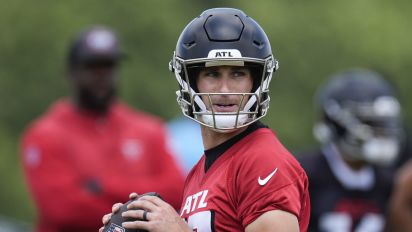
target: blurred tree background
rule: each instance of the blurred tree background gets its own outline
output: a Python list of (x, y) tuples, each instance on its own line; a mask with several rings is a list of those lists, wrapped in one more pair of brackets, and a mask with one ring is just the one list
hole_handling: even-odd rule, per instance
[(315, 146), (311, 131), (315, 114), (313, 108), (313, 95), (320, 84), (333, 73), (352, 66), (373, 68), (386, 74), (398, 86), (403, 105), (406, 122), (412, 122), (412, 105), (406, 100), (412, 98), (412, 93), (409, 89), (412, 83), (408, 68), (412, 63), (412, 50), (411, 42), (412, 2), (396, 0), (392, 1), (376, 0), (349, 1), (305, 0), (244, 1), (212, 0), (140, 0), (118, 1), (103, 0), (65, 1), (46, 0), (40, 1), (16, 0), (2, 0), (0, 11), (0, 171), (0, 214), (31, 223), (35, 218), (33, 205), (26, 190), (20, 165), (19, 150), (19, 138), (29, 122), (40, 115), (55, 99), (69, 94), (69, 89), (65, 80), (65, 61), (67, 45), (74, 35), (86, 27), (97, 24), (110, 26), (119, 33), (128, 56), (122, 67), (120, 97), (133, 106), (160, 116), (165, 120), (169, 120), (181, 114), (175, 100), (176, 81), (168, 69), (168, 63), (172, 55), (178, 36), (187, 23), (208, 7), (235, 7), (243, 10), (261, 24), (271, 40), (273, 52), (280, 62), (280, 70), (276, 73), (271, 86), (271, 109), (264, 121), (277, 132), (284, 144), (293, 151)]

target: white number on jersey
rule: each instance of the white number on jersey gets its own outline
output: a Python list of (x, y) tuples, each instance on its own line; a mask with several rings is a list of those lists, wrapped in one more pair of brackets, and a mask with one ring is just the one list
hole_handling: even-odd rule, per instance
[[(332, 213), (327, 213), (322, 216), (319, 221), (319, 229), (323, 231), (334, 232), (347, 232), (351, 231), (353, 225), (352, 219), (350, 215), (344, 212), (334, 212)], [(356, 232), (379, 232), (383, 230), (384, 224), (384, 219), (381, 215), (372, 213), (367, 213), (369, 214), (364, 215), (354, 230)]]
[(193, 231), (198, 232), (211, 232), (215, 230), (212, 230), (212, 215), (211, 211), (202, 211), (189, 216), (187, 220), (189, 227), (193, 229)]

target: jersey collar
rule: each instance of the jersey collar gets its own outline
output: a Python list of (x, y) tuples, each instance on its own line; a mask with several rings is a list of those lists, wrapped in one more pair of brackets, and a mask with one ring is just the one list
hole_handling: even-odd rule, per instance
[(215, 161), (224, 153), (231, 147), (236, 143), (248, 135), (260, 128), (268, 128), (268, 126), (264, 125), (262, 122), (258, 121), (249, 126), (244, 131), (230, 139), (219, 145), (213, 148), (206, 150), (205, 151), (205, 172), (207, 172)]

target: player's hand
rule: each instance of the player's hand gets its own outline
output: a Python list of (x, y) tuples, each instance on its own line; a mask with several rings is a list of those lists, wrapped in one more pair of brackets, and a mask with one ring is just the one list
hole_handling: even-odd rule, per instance
[(107, 214), (104, 215), (102, 219), (103, 227), (102, 226), (99, 230), (99, 232), (103, 232), (104, 226), (109, 222), (113, 212), (114, 213), (116, 212), (120, 209), (123, 204), (121, 203), (117, 203), (112, 206), (112, 213), (111, 213)]
[[(117, 203), (112, 206), (112, 213), (111, 213), (104, 215), (102, 219), (103, 227), (102, 226), (99, 230), (99, 232), (103, 232), (103, 230), (106, 224), (110, 221), (112, 214), (118, 211), (123, 205), (122, 203)], [(137, 199), (139, 195), (136, 193), (134, 192), (130, 194), (129, 197), (132, 200)]]
[(134, 200), (138, 198), (140, 196), (136, 193), (134, 192), (130, 194), (129, 197), (130, 200)]
[(122, 227), (129, 229), (141, 229), (146, 230), (152, 232), (162, 232), (166, 231), (171, 232), (179, 232), (192, 231), (171, 205), (170, 205), (158, 197), (146, 195), (141, 197), (135, 201), (131, 202), (128, 206), (128, 211), (122, 213), (122, 217), (127, 217), (134, 218), (140, 220), (126, 222), (122, 223)]

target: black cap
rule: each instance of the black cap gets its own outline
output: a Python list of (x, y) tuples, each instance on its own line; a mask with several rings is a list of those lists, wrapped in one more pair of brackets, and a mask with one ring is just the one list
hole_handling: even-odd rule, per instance
[(68, 61), (70, 65), (82, 64), (83, 63), (97, 61), (101, 60), (118, 62), (122, 57), (122, 53), (119, 46), (119, 40), (115, 32), (105, 27), (101, 26), (96, 26), (82, 32), (74, 39), (69, 48)]

